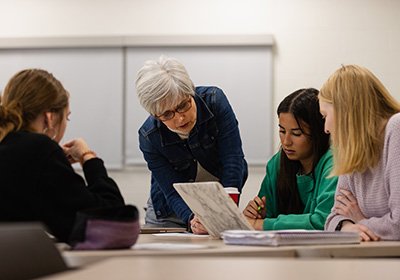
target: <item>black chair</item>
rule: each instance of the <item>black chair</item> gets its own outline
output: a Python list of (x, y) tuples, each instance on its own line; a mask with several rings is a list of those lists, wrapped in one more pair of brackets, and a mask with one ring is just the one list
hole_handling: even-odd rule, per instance
[(0, 223), (0, 279), (19, 280), (30, 279), (64, 271), (68, 269), (59, 251), (56, 247), (53, 241), (46, 233), (43, 226), (38, 223)]

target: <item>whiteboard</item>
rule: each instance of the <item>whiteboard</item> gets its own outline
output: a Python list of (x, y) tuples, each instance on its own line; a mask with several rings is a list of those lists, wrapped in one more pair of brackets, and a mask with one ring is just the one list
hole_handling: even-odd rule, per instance
[(44, 49), (12, 49), (0, 50), (0, 92), (8, 81), (16, 72), (26, 68), (42, 68), (50, 72), (63, 83), (64, 87), (70, 92), (70, 104), (71, 114), (66, 133), (62, 142), (73, 138), (82, 137), (88, 142), (90, 148), (96, 151), (99, 156), (104, 160), (107, 167), (120, 169), (123, 165), (123, 120), (124, 116), (123, 109), (123, 92), (124, 79), (123, 48), (46, 48)]
[(183, 63), (196, 86), (218, 86), (225, 92), (236, 114), (239, 124), (245, 156), (249, 164), (264, 165), (272, 154), (273, 137), (272, 128), (275, 115), (272, 100), (272, 46), (208, 46), (202, 47), (191, 46), (187, 47), (131, 47), (126, 49), (126, 104), (125, 109), (126, 113), (125, 146), (126, 164), (133, 164), (145, 163), (141, 152), (138, 147), (138, 130), (149, 114), (141, 107), (136, 95), (135, 82), (137, 72), (147, 59), (157, 59), (162, 54), (167, 56), (174, 57)]
[(64, 140), (80, 137), (84, 138), (105, 162), (107, 167), (118, 169), (130, 164), (146, 164), (138, 147), (138, 129), (148, 115), (140, 105), (136, 97), (135, 84), (136, 74), (147, 59), (156, 59), (162, 54), (177, 58), (185, 65), (196, 86), (218, 86), (225, 92), (236, 114), (239, 124), (245, 156), (249, 164), (264, 165), (272, 153), (273, 137), (272, 128), (275, 115), (272, 100), (272, 45), (222, 45), (210, 46), (206, 45), (168, 46), (125, 46), (118, 41), (115, 46), (105, 47), (89, 47), (54, 46), (35, 48), (30, 48), (22, 44), (23, 48), (0, 49), (0, 92), (11, 76), (21, 69), (34, 67), (43, 68), (54, 74), (71, 94), (71, 117)]

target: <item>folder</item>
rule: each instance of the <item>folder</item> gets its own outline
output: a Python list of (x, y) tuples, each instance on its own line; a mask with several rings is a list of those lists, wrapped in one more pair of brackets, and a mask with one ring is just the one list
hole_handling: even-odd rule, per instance
[(225, 244), (232, 245), (247, 245), (270, 246), (302, 245), (314, 245), (337, 244), (355, 244), (360, 243), (360, 238), (358, 232), (343, 232), (339, 231), (331, 232), (319, 230), (288, 230), (266, 231), (229, 230), (223, 232), (222, 236)]

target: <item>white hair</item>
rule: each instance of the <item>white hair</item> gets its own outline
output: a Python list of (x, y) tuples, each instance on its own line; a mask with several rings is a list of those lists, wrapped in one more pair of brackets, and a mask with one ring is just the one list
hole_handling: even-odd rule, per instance
[(143, 67), (138, 72), (136, 82), (136, 88), (138, 97), (140, 103), (146, 111), (153, 115), (158, 115), (163, 113), (165, 109), (169, 106), (177, 105), (181, 100), (189, 95), (194, 96), (195, 91), (195, 87), (184, 66), (177, 59), (161, 56), (158, 61), (152, 60), (146, 61)]

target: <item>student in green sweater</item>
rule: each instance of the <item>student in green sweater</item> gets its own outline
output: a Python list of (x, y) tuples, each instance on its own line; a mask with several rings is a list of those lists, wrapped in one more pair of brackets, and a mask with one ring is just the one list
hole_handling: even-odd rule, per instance
[(265, 177), (262, 183), (258, 196), (249, 202), (243, 212), (253, 226), (257, 230), (304, 229), (310, 230), (315, 229), (322, 230), (326, 219), (333, 206), (337, 181), (337, 177), (328, 177), (333, 167), (333, 161), (332, 154), (329, 148), (329, 136), (324, 133), (324, 120), (320, 112), (318, 98), (318, 90), (311, 88), (297, 90), (286, 97), (280, 104), (277, 110), (279, 121), (279, 131), (281, 146), (280, 151), (273, 156), (267, 164)]

